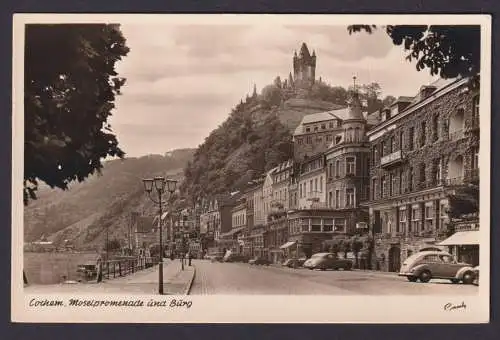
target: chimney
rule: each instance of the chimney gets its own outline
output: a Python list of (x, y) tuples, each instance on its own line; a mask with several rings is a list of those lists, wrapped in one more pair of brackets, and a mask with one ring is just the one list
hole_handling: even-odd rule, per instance
[(425, 85), (420, 88), (420, 96), (421, 100), (428, 98), (437, 88), (436, 86), (427, 85), (426, 87)]

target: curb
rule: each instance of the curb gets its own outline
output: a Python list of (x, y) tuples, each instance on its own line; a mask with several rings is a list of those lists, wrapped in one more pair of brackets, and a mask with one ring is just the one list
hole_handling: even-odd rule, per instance
[(187, 286), (182, 295), (189, 295), (191, 289), (194, 281), (194, 279), (196, 275), (196, 267), (193, 265), (192, 264), (193, 270), (193, 274), (189, 282), (188, 282)]

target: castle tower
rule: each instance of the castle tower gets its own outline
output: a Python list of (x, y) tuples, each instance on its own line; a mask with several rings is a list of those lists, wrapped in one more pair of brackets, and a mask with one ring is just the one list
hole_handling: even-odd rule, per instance
[(293, 59), (294, 75), (294, 81), (296, 86), (303, 87), (309, 87), (313, 85), (315, 81), (316, 57), (315, 50), (312, 55), (311, 55), (306, 44), (303, 43), (300, 50), (298, 57), (295, 51)]

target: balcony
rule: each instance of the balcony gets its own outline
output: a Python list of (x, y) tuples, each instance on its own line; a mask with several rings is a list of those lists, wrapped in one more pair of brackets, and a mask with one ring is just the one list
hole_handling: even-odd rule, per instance
[(449, 178), (444, 179), (444, 185), (447, 186), (459, 186), (464, 184), (464, 177), (462, 176), (459, 177)]
[(462, 129), (458, 129), (460, 130), (457, 130), (450, 132), (448, 136), (450, 141), (454, 141), (462, 139), (465, 137), (464, 130)]
[(381, 157), (380, 164), (383, 167), (388, 167), (399, 164), (403, 161), (403, 156), (401, 150), (392, 153), (385, 156)]

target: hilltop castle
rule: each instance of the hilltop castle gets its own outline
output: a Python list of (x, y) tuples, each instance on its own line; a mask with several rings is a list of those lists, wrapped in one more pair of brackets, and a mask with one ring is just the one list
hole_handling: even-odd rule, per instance
[(311, 56), (311, 54), (306, 44), (307, 43), (303, 43), (300, 50), (298, 55), (295, 50), (293, 58), (293, 77), (291, 71), (289, 74), (288, 79), (284, 81), (283, 88), (296, 92), (307, 92), (312, 86), (316, 81), (315, 77), (316, 71), (316, 54), (314, 50)]

